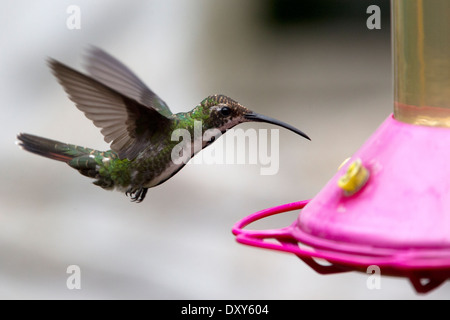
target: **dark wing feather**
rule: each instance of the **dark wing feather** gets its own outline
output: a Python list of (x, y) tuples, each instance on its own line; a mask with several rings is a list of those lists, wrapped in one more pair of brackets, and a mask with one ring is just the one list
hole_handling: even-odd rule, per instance
[(117, 91), (106, 86), (98, 81), (87, 76), (55, 60), (50, 59), (49, 64), (58, 80), (62, 85), (72, 101), (76, 104), (77, 108), (84, 112), (87, 118), (93, 121), (96, 126), (100, 128), (106, 142), (111, 144), (111, 149), (118, 153), (120, 158), (134, 159), (150, 140), (153, 134), (165, 126), (169, 126), (170, 120), (151, 107), (145, 106), (133, 99), (124, 95)]
[(91, 47), (88, 51), (86, 57), (86, 69), (93, 78), (120, 93), (137, 101), (145, 106), (153, 108), (166, 117), (170, 117), (172, 113), (166, 103), (157, 95), (152, 91), (127, 67), (115, 58), (99, 48)]

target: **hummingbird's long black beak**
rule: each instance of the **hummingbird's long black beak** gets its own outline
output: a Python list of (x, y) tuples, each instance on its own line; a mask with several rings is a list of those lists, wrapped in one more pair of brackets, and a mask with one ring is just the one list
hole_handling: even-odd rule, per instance
[(250, 121), (270, 123), (278, 126), (283, 127), (295, 133), (300, 135), (305, 138), (309, 140), (311, 140), (307, 135), (298, 129), (288, 124), (278, 120), (256, 113), (252, 112), (244, 115), (244, 117)]

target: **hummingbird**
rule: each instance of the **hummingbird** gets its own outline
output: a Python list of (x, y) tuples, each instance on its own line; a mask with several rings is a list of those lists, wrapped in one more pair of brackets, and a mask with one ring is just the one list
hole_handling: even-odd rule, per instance
[[(222, 133), (243, 122), (265, 122), (283, 127), (309, 140), (307, 135), (291, 125), (263, 115), (253, 112), (236, 101), (222, 94), (209, 95), (190, 111), (173, 114), (165, 102), (142, 82), (131, 70), (111, 55), (96, 47), (91, 47), (86, 54), (86, 68), (89, 75), (77, 71), (50, 57), (48, 64), (55, 76), (77, 108), (100, 129), (105, 141), (110, 144), (110, 150), (102, 151), (61, 142), (26, 133), (17, 134), (18, 144), (25, 150), (52, 159), (67, 163), (71, 167), (79, 171), (82, 175), (95, 179), (94, 184), (108, 190), (117, 189), (125, 193), (134, 202), (143, 202), (149, 188), (159, 185), (172, 178), (186, 163), (173, 161), (172, 150), (180, 142), (170, 139), (174, 130), (183, 129), (193, 132), (195, 122), (201, 121), (202, 129), (218, 129)], [(201, 150), (215, 141), (213, 138), (202, 142)], [(194, 150), (189, 156), (193, 157), (198, 150)]]

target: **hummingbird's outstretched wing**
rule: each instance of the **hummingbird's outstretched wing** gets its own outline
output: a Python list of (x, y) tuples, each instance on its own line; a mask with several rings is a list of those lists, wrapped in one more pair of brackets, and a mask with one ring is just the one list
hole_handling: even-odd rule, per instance
[(163, 115), (167, 117), (171, 117), (172, 113), (166, 103), (143, 83), (131, 70), (122, 63), (101, 49), (96, 47), (90, 47), (87, 52), (86, 59), (86, 69), (93, 78), (118, 92), (135, 100), (146, 106), (154, 108)]
[(109, 87), (98, 81), (75, 70), (55, 60), (49, 59), (49, 65), (52, 69), (54, 74), (62, 85), (72, 101), (76, 104), (77, 108), (84, 112), (87, 118), (93, 121), (96, 126), (100, 128), (106, 142), (111, 144), (111, 149), (117, 153), (121, 159), (125, 158), (134, 159), (145, 147), (152, 138), (153, 134), (170, 125), (170, 119), (164, 116), (151, 106), (146, 106), (140, 103), (131, 97), (125, 96), (120, 92)]

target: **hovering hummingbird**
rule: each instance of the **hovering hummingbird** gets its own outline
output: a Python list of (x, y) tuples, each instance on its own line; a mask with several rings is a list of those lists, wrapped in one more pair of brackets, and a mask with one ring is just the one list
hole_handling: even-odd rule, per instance
[[(49, 59), (48, 64), (72, 101), (95, 125), (100, 128), (106, 142), (111, 143), (109, 151), (101, 151), (60, 142), (21, 132), (17, 137), (22, 148), (33, 153), (52, 159), (64, 162), (84, 175), (95, 179), (94, 184), (109, 190), (116, 188), (122, 191), (135, 202), (141, 202), (145, 198), (148, 188), (156, 186), (166, 181), (174, 175), (183, 167), (185, 163), (173, 163), (171, 150), (179, 143), (170, 139), (175, 129), (185, 129), (193, 132), (194, 121), (201, 121), (203, 130), (216, 128), (222, 132), (244, 122), (266, 122), (286, 128), (310, 140), (306, 134), (292, 126), (252, 111), (225, 95), (211, 95), (204, 99), (192, 111), (173, 114), (165, 102), (145, 85), (133, 72), (115, 58), (98, 48), (91, 48), (87, 55), (87, 68), (89, 76), (79, 72), (53, 59)], [(214, 139), (202, 143), (202, 149), (212, 143)]]

